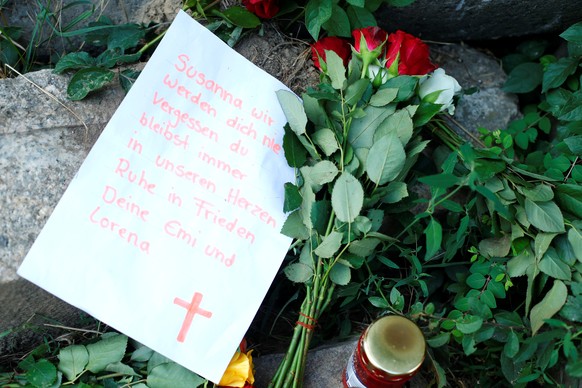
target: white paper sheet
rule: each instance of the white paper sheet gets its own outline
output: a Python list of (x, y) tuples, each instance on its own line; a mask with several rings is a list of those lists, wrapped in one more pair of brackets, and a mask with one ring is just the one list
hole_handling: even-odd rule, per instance
[(279, 233), (285, 218), (282, 210), (284, 182), (294, 181), (293, 171), (285, 161), (282, 148), (283, 127), (286, 121), (275, 95), (284, 85), (249, 62), (184, 13), (180, 12), (131, 90), (114, 115), (69, 186), (20, 268), (19, 274), (59, 297), (213, 382), (218, 382), (259, 307), (289, 247), (290, 239)]

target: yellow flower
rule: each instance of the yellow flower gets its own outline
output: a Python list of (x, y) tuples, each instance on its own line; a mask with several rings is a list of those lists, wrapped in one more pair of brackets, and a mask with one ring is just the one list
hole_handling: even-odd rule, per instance
[(254, 382), (254, 377), (251, 351), (245, 353), (239, 350), (237, 350), (220, 381), (218, 386), (225, 387), (245, 387), (246, 382), (251, 386)]

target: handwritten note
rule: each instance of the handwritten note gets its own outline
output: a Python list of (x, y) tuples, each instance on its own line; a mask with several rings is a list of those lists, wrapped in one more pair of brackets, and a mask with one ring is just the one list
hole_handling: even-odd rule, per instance
[(274, 93), (286, 86), (253, 65), (184, 13), (180, 12), (135, 84), (114, 115), (69, 186), (20, 268), (18, 274), (213, 382), (218, 382), (251, 322), (275, 275), (290, 244), (290, 239), (279, 233), (285, 218), (282, 210), (284, 182), (294, 181), (293, 171), (286, 164), (282, 148), (283, 127), (286, 121)]

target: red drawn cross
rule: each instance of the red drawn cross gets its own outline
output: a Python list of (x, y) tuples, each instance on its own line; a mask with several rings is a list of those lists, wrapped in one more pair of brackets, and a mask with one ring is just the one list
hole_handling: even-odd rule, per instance
[(193, 319), (196, 314), (198, 314), (208, 318), (212, 318), (212, 312), (199, 308), (201, 302), (203, 297), (203, 294), (196, 292), (193, 297), (191, 302), (189, 303), (177, 297), (174, 300), (174, 304), (176, 304), (187, 309), (187, 313), (177, 338), (177, 342), (184, 342), (187, 334), (189, 330)]

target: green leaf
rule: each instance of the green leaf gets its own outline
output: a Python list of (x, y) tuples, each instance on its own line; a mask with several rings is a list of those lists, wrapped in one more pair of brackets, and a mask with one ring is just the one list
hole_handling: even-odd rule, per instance
[(543, 71), (541, 63), (526, 62), (518, 65), (510, 72), (504, 85), (503, 86), (503, 91), (511, 93), (527, 93), (532, 91), (542, 83)]
[(382, 242), (376, 238), (366, 238), (361, 240), (356, 240), (351, 243), (348, 248), (349, 252), (361, 257), (366, 257), (374, 253), (375, 248)]
[(554, 194), (552, 190), (548, 185), (544, 184), (539, 184), (531, 188), (521, 188), (521, 192), (528, 198), (532, 201), (538, 201), (543, 202), (552, 200), (554, 198)]
[(344, 9), (336, 4), (334, 4), (332, 10), (332, 16), (328, 21), (323, 24), (323, 28), (327, 31), (330, 36), (349, 37), (351, 36), (351, 32), (350, 23), (348, 16)]
[(338, 251), (341, 246), (343, 234), (336, 231), (332, 231), (329, 235), (325, 236), (321, 243), (314, 251), (315, 254), (322, 258), (330, 258)]
[[(494, 294), (491, 290), (487, 289), (483, 291), (482, 292), (480, 299), (482, 302), (486, 304), (489, 308), (493, 309), (497, 307), (497, 305), (496, 300)], [(492, 284), (494, 283), (489, 283)]]
[(450, 339), (450, 333), (448, 332), (442, 332), (432, 337), (427, 339), (426, 341), (431, 348), (437, 348), (442, 346), (448, 343)]
[(505, 257), (508, 255), (511, 248), (511, 240), (510, 236), (501, 236), (503, 237), (485, 239), (479, 242), (479, 250), (481, 254), (487, 257)]
[(77, 69), (88, 68), (95, 66), (96, 61), (87, 52), (81, 51), (67, 54), (60, 58), (56, 64), (54, 70), (55, 73), (59, 74), (67, 70), (73, 69)]
[(554, 278), (562, 280), (571, 280), (571, 270), (567, 263), (566, 263), (560, 259), (555, 249), (552, 246), (544, 255), (542, 259), (539, 263), (539, 267), (540, 271)]
[(578, 185), (570, 184), (561, 184), (556, 186), (556, 200), (562, 209), (574, 215), (579, 218), (582, 218), (582, 186)]
[(131, 361), (142, 362), (147, 362), (151, 358), (154, 353), (154, 351), (146, 346), (140, 346), (140, 347), (133, 351), (131, 355)]
[(479, 273), (474, 273), (467, 277), (466, 282), (471, 288), (480, 290), (485, 284), (486, 283), (486, 279), (483, 274)]
[(69, 381), (73, 381), (84, 371), (89, 359), (89, 355), (85, 346), (81, 345), (72, 345), (62, 349), (61, 349), (58, 356), (59, 360), (58, 368), (65, 376)]
[(531, 224), (542, 231), (551, 233), (554, 232), (559, 233), (565, 231), (563, 217), (559, 207), (555, 203), (550, 201), (544, 202), (534, 202), (527, 198), (525, 200), (525, 209), (527, 217)]
[(553, 233), (538, 233), (535, 238), (534, 247), (534, 253), (536, 258), (541, 259), (548, 249), (552, 241), (557, 234)]
[(406, 155), (400, 139), (394, 134), (387, 134), (373, 144), (369, 152), (366, 162), (366, 171), (370, 180), (379, 185), (383, 185), (396, 178), (401, 172), (406, 160)]
[(354, 221), (362, 209), (364, 197), (364, 192), (360, 182), (352, 175), (344, 171), (339, 177), (335, 183), (332, 192), (332, 205), (337, 217), (340, 221), (350, 223)]
[(312, 278), (313, 274), (313, 269), (309, 266), (301, 262), (296, 262), (298, 263), (293, 263), (285, 267), (284, 272), (288, 279), (295, 283), (304, 283), (308, 281)]
[(528, 250), (524, 250), (517, 256), (508, 261), (507, 265), (508, 273), (511, 277), (516, 277), (525, 275), (530, 267), (536, 263), (536, 259), (533, 253)]
[(320, 105), (320, 100), (314, 97), (307, 93), (303, 93), (302, 96), (303, 102), (303, 106), (306, 114), (309, 120), (319, 127), (325, 127), (327, 124), (327, 117), (325, 109)]
[(132, 24), (128, 23), (128, 24), (119, 25), (112, 29), (109, 34), (107, 44), (107, 49), (119, 49), (124, 50), (136, 47), (141, 39), (145, 36), (145, 31), (140, 25), (136, 24)]
[(96, 67), (110, 68), (125, 63), (130, 63), (138, 61), (142, 54), (139, 52), (132, 54), (125, 54), (119, 49), (108, 49), (100, 54), (96, 59)]
[(303, 222), (300, 210), (297, 210), (289, 214), (282, 227), (281, 232), (282, 234), (292, 238), (301, 240), (305, 240), (309, 238), (309, 231)]
[(565, 58), (560, 58), (557, 62), (551, 63), (546, 69), (543, 75), (542, 90), (543, 93), (547, 92), (549, 89), (556, 88), (560, 86), (565, 82), (567, 78), (575, 72), (579, 63), (579, 59), (571, 57), (563, 57)]
[(347, 105), (353, 106), (357, 104), (360, 100), (370, 85), (370, 80), (366, 78), (364, 79), (360, 79), (348, 85), (345, 95), (345, 100)]
[(120, 375), (129, 376), (140, 376), (140, 374), (136, 373), (134, 369), (132, 367), (121, 362), (118, 362), (114, 363), (108, 364), (105, 370), (108, 372), (112, 372)]
[(78, 71), (70, 80), (67, 90), (68, 97), (72, 100), (80, 100), (86, 97), (91, 92), (99, 89), (112, 80), (115, 73), (112, 71), (107, 69), (96, 67), (85, 68)]
[(385, 106), (394, 101), (398, 94), (398, 88), (388, 88), (379, 90), (374, 94), (373, 94), (370, 100), (369, 104), (375, 107), (381, 107)]
[(312, 211), (315, 200), (315, 195), (310, 185), (304, 185), (300, 191), (302, 198), (302, 204), (299, 210), (303, 223), (309, 230), (313, 229)]
[(299, 98), (293, 93), (287, 90), (278, 90), (276, 93), (278, 100), (293, 132), (298, 136), (304, 134), (308, 120), (302, 104)]
[(364, 108), (365, 116), (353, 119), (353, 120), (348, 133), (348, 139), (354, 148), (370, 148), (373, 144), (375, 131), (385, 119), (395, 111), (395, 106), (378, 108), (371, 106)]
[(452, 174), (442, 173), (441, 174), (437, 174), (418, 178), (419, 181), (434, 188), (439, 188), (444, 190), (456, 185), (460, 183), (460, 178)]
[(347, 0), (347, 3), (357, 7), (364, 7), (365, 5), (365, 1), (363, 0)]
[(341, 286), (345, 286), (350, 282), (351, 278), (351, 271), (349, 267), (340, 263), (335, 263), (332, 267), (329, 274), (331, 281), (336, 284)]
[(346, 10), (352, 29), (356, 29), (371, 26), (377, 26), (376, 20), (374, 16), (370, 11), (365, 8), (348, 5)]
[(582, 323), (582, 295), (575, 296), (569, 295), (566, 302), (559, 314), (566, 319), (575, 322)]
[(403, 144), (406, 145), (412, 137), (413, 133), (413, 123), (410, 112), (406, 109), (400, 109), (389, 116), (380, 124), (373, 138), (376, 140), (389, 133), (395, 133)]
[(327, 128), (323, 128), (316, 131), (313, 136), (313, 140), (316, 145), (323, 151), (326, 156), (330, 156), (340, 148), (337, 140), (334, 133), (331, 129)]
[(147, 386), (150, 388), (193, 388), (198, 387), (207, 382), (206, 380), (178, 364), (172, 362), (170, 363), (164, 363), (153, 368), (147, 378)]
[(568, 240), (571, 246), (575, 256), (578, 261), (582, 263), (582, 232), (578, 229), (574, 227), (571, 227), (568, 232)]
[(574, 24), (567, 29), (561, 34), (559, 36), (566, 40), (566, 41), (575, 43), (580, 44), (582, 44), (582, 22), (577, 22), (579, 23)]
[(298, 187), (288, 181), (284, 186), (285, 193), (283, 211), (286, 213), (294, 210), (301, 206), (302, 198)]
[(231, 23), (235, 25), (243, 28), (247, 28), (251, 29), (259, 26), (261, 23), (260, 19), (254, 14), (243, 7), (235, 5), (236, 6), (231, 6), (222, 12), (222, 13)]
[(57, 379), (57, 368), (49, 361), (45, 359), (40, 359), (30, 367), (26, 374), (27, 379), (34, 387), (43, 388), (48, 388), (52, 386)]
[(338, 90), (342, 90), (344, 86), (346, 80), (345, 73), (345, 68), (343, 64), (343, 61), (335, 51), (331, 50), (325, 50), (326, 54), (327, 74), (330, 78), (332, 87)]
[(482, 327), (483, 323), (483, 318), (475, 315), (467, 315), (455, 324), (459, 331), (464, 334), (469, 334), (474, 333)]
[(307, 29), (313, 38), (317, 41), (319, 37), (319, 35), (322, 25), (328, 21), (332, 17), (333, 11), (333, 0), (308, 0), (305, 10), (305, 21)]
[(119, 81), (122, 88), (126, 93), (129, 92), (129, 91), (137, 79), (140, 73), (140, 71), (136, 71), (131, 69), (127, 69), (122, 71), (121, 71), (119, 75)]
[(442, 240), (442, 227), (439, 222), (435, 219), (431, 217), (431, 219), (427, 227), (424, 231), (426, 238), (426, 249), (425, 260), (432, 258), (436, 253), (440, 249)]
[(582, 378), (582, 360), (578, 360), (580, 361), (571, 361), (566, 365), (565, 370), (568, 375), (573, 378), (578, 378), (576, 379)]
[(402, 182), (394, 181), (388, 184), (385, 188), (385, 191), (382, 200), (385, 203), (396, 203), (400, 201), (409, 195), (406, 183)]
[(565, 304), (568, 292), (567, 288), (561, 280), (555, 280), (552, 287), (540, 302), (531, 309), (530, 318), (532, 333), (534, 336), (542, 326), (545, 320), (550, 318), (561, 309), (564, 304)]
[(373, 297), (369, 297), (368, 300), (373, 306), (378, 308), (385, 309), (390, 307), (388, 303), (384, 298), (380, 297), (372, 296)]
[(287, 124), (285, 127), (285, 133), (283, 139), (283, 148), (286, 160), (290, 167), (300, 168), (307, 160), (307, 152), (303, 145), (295, 133), (288, 128), (290, 128)]
[(520, 344), (519, 339), (516, 333), (512, 330), (511, 330), (509, 334), (506, 342), (503, 349), (503, 353), (508, 357), (512, 358), (516, 356), (519, 351)]
[(315, 193), (320, 190), (321, 186), (334, 180), (337, 175), (339, 171), (336, 166), (332, 161), (324, 160), (317, 163), (313, 166), (303, 166), (300, 170), (303, 177), (304, 177), (305, 183), (311, 185)]
[(567, 145), (571, 152), (574, 156), (582, 156), (582, 135), (578, 135), (576, 136), (572, 136), (564, 139), (564, 143)]
[(102, 372), (107, 366), (109, 364), (121, 361), (124, 356), (128, 340), (127, 336), (119, 334), (116, 334), (103, 339), (97, 342), (86, 346), (89, 356), (88, 364), (87, 364), (86, 369), (94, 373)]

